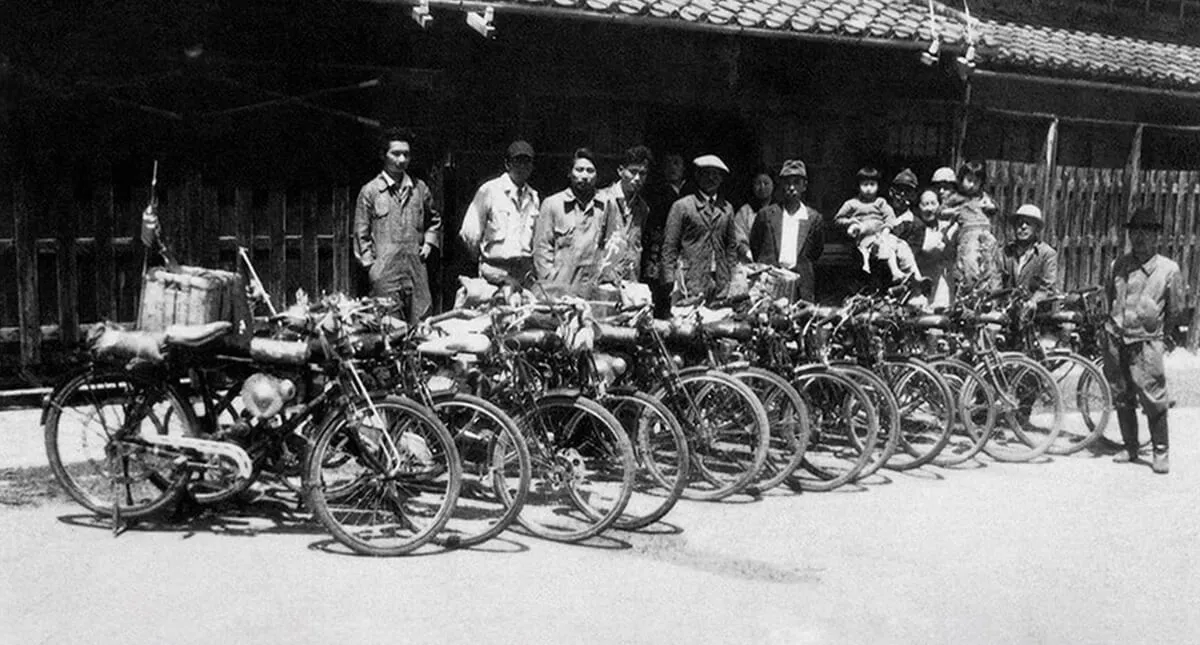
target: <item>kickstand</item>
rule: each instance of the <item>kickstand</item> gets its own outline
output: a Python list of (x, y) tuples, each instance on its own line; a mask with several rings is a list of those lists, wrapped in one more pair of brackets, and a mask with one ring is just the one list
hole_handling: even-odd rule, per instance
[(197, 499), (189, 487), (185, 486), (182, 492), (179, 496), (176, 502), (175, 507), (169, 519), (173, 522), (180, 522), (193, 517), (204, 507)]
[(121, 516), (120, 507), (120, 496), (118, 478), (112, 478), (113, 500), (114, 500), (111, 511), (111, 527), (113, 538), (117, 537), (124, 532), (127, 527)]

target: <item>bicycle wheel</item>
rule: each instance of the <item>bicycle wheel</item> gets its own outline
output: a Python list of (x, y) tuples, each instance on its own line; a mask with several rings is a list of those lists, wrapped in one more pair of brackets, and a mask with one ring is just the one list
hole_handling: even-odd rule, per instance
[(751, 388), (732, 376), (718, 370), (696, 369), (681, 373), (675, 386), (670, 392), (662, 388), (652, 395), (664, 402), (680, 422), (688, 438), (694, 472), (683, 494), (688, 499), (714, 501), (736, 494), (752, 484), (765, 463), (770, 439), (770, 429), (766, 411)]
[(1049, 454), (1068, 455), (1093, 445), (1103, 434), (1110, 421), (1113, 409), (1111, 388), (1100, 369), (1092, 362), (1078, 354), (1054, 352), (1048, 355), (1042, 362), (1057, 382), (1064, 406), (1064, 426), (1061, 434), (1048, 450)]
[(637, 470), (631, 495), (623, 513), (614, 525), (619, 529), (634, 530), (646, 527), (662, 519), (675, 505), (688, 484), (690, 453), (686, 436), (677, 419), (662, 402), (644, 393), (630, 391), (626, 392), (611, 392), (600, 401), (614, 416), (631, 439), (637, 463)]
[(850, 437), (859, 450), (869, 451), (868, 461), (854, 478), (860, 481), (872, 475), (892, 459), (900, 445), (900, 422), (899, 405), (891, 388), (882, 378), (865, 368), (855, 364), (838, 362), (832, 365), (836, 371), (850, 378), (864, 390), (876, 408), (879, 426), (874, 448), (867, 448), (864, 435), (868, 425), (864, 423), (857, 423), (853, 425), (854, 432)]
[(878, 437), (879, 428), (878, 411), (865, 390), (850, 378), (826, 366), (814, 365), (801, 372), (792, 383), (804, 398), (810, 412), (811, 437), (801, 466), (786, 481), (792, 487), (807, 491), (831, 491), (853, 480), (869, 461)]
[(969, 365), (959, 359), (945, 358), (929, 363), (947, 382), (953, 392), (957, 392), (955, 420), (946, 445), (931, 463), (942, 468), (962, 464), (976, 456), (983, 448), (995, 425), (998, 415), (995, 390)]
[(96, 514), (111, 514), (115, 508), (122, 517), (134, 519), (158, 512), (176, 500), (186, 486), (191, 471), (176, 464), (177, 456), (144, 444), (144, 438), (153, 435), (181, 435), (190, 434), (195, 423), (193, 412), (178, 393), (160, 380), (139, 376), (124, 370), (92, 367), (70, 379), (50, 395), (43, 423), (44, 441), (50, 467), (57, 481), (73, 500)]
[(767, 413), (770, 435), (766, 460), (757, 480), (752, 486), (759, 492), (767, 491), (779, 485), (801, 464), (811, 433), (809, 422), (809, 412), (803, 398), (786, 379), (764, 368), (750, 367), (734, 371), (732, 375), (752, 389)]
[(529, 493), (517, 521), (533, 535), (547, 539), (566, 542), (582, 541), (599, 534), (617, 521), (629, 500), (633, 488), (636, 466), (632, 445), (617, 419), (598, 403), (590, 399), (563, 393), (552, 393), (537, 399), (535, 406), (516, 419), (529, 447), (532, 460), (532, 478)]
[(900, 450), (888, 464), (889, 468), (902, 471), (919, 467), (933, 461), (948, 442), (953, 428), (956, 407), (954, 397), (944, 379), (925, 362), (912, 358), (906, 358), (901, 360), (884, 362), (883, 369), (899, 403), (900, 421)]
[(410, 553), (433, 539), (450, 519), (461, 485), (461, 463), (453, 438), (431, 410), (408, 399), (389, 396), (373, 399), (371, 408), (357, 412), (346, 409), (335, 411), (317, 435), (305, 465), (308, 506), (336, 540), (357, 553), (375, 556), (392, 556)]
[(989, 378), (996, 388), (999, 413), (996, 425), (983, 449), (989, 456), (1000, 461), (1013, 462), (1029, 461), (1046, 453), (1061, 433), (1064, 418), (1062, 399), (1057, 383), (1047, 369), (1033, 360), (1021, 355), (1005, 355), (999, 357), (998, 366), (989, 372)]
[(502, 532), (516, 519), (527, 497), (531, 476), (531, 459), (527, 445), (515, 421), (498, 407), (480, 397), (463, 393), (444, 393), (435, 395), (433, 410), (452, 435), (462, 462), (462, 483), (457, 502), (449, 520), (438, 538), (439, 542), (450, 547), (469, 547), (483, 543)]

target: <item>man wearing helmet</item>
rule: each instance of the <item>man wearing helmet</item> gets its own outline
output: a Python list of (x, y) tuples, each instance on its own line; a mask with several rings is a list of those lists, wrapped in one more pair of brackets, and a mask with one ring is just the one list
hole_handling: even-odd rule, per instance
[(1057, 252), (1051, 246), (1040, 240), (1040, 233), (1045, 223), (1041, 209), (1031, 204), (1023, 204), (1010, 218), (1012, 229), (1012, 240), (997, 250), (996, 261), (1002, 288), (1016, 288), (1030, 294), (1025, 306), (1031, 309), (1055, 291), (1057, 280)]

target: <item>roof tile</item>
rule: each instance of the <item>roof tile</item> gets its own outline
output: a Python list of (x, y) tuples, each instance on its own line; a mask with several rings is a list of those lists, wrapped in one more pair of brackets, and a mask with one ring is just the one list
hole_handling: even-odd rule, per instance
[[(846, 34), (883, 40), (928, 41), (931, 36), (927, 3), (919, 0), (491, 0), (496, 4), (537, 4), (600, 13), (619, 12), (662, 19), (746, 27), (785, 32), (827, 35)], [(1200, 47), (1135, 39), (1123, 36), (998, 21), (976, 21), (980, 66), (1020, 68), (1129, 83), (1200, 89)], [(937, 33), (951, 48), (961, 50), (967, 37), (964, 19), (957, 9), (957, 3), (935, 0)]]

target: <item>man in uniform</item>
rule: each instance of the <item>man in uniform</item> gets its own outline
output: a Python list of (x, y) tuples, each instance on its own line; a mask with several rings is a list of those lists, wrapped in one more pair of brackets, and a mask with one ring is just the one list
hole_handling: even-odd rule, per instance
[(807, 185), (806, 165), (799, 159), (786, 160), (778, 174), (782, 203), (768, 205), (759, 212), (754, 221), (749, 238), (750, 252), (755, 261), (784, 268), (798, 274), (795, 296), (811, 301), (815, 298), (813, 264), (824, 250), (824, 220), (821, 214), (802, 202)]
[(564, 190), (547, 197), (542, 204), (534, 229), (533, 244), (535, 273), (539, 281), (564, 287), (571, 293), (585, 297), (598, 280), (603, 249), (610, 234), (617, 234), (620, 223), (615, 209), (610, 208), (606, 197), (597, 194), (596, 185), (597, 170), (593, 153), (586, 148), (579, 148), (573, 154), (572, 165), (568, 174), (570, 186)]
[(524, 287), (531, 285), (533, 277), (533, 232), (540, 206), (538, 192), (527, 184), (533, 169), (534, 150), (526, 141), (515, 141), (507, 149), (505, 173), (482, 184), (467, 209), (459, 234), (469, 251), (479, 256), (479, 276), (496, 285), (515, 284)]
[(1031, 296), (1024, 303), (1029, 310), (1055, 292), (1057, 279), (1057, 252), (1048, 244), (1040, 240), (1040, 233), (1044, 224), (1042, 210), (1033, 204), (1023, 204), (1010, 218), (1013, 233), (1012, 240), (996, 251), (996, 263), (1000, 276), (1002, 288), (1017, 288)]
[(730, 170), (716, 155), (704, 155), (695, 159), (697, 192), (679, 199), (672, 205), (667, 218), (662, 256), (662, 277), (668, 280), (674, 277), (676, 293), (684, 297), (704, 296), (709, 297), (716, 296), (728, 287), (732, 268), (737, 262), (736, 237), (734, 233), (733, 209), (729, 202), (719, 195), (718, 190)]
[(382, 172), (362, 187), (356, 202), (354, 225), (354, 252), (361, 265), (368, 270), (372, 296), (396, 298), (405, 305), (410, 322), (414, 322), (427, 313), (431, 305), (428, 277), (424, 261), (441, 242), (441, 215), (434, 209), (431, 192), (423, 181), (412, 177), (406, 172), (411, 158), (413, 135), (408, 130), (388, 129), (381, 138)]
[(1104, 372), (1111, 385), (1125, 452), (1113, 459), (1119, 463), (1137, 462), (1139, 447), (1136, 407), (1139, 402), (1147, 418), (1153, 450), (1153, 472), (1163, 474), (1169, 472), (1167, 415), (1170, 405), (1164, 371), (1165, 340), (1176, 338), (1184, 301), (1183, 283), (1178, 264), (1156, 252), (1157, 236), (1163, 226), (1151, 207), (1140, 207), (1125, 225), (1131, 251), (1114, 261), (1106, 285), (1106, 293), (1110, 313), (1105, 325)]

